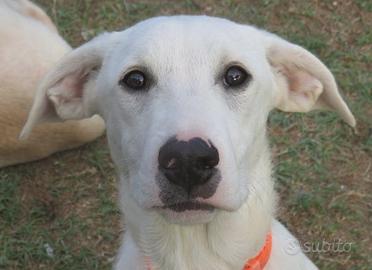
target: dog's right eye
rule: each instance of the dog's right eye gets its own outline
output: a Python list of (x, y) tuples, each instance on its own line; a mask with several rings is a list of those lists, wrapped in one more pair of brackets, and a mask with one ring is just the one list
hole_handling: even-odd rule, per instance
[(236, 65), (233, 65), (228, 68), (225, 72), (224, 77), (224, 83), (227, 87), (236, 88), (251, 80), (251, 75), (245, 70), (241, 67)]
[(136, 91), (145, 89), (147, 85), (147, 82), (146, 77), (144, 73), (138, 70), (133, 70), (128, 73), (119, 81), (119, 85), (129, 88)]

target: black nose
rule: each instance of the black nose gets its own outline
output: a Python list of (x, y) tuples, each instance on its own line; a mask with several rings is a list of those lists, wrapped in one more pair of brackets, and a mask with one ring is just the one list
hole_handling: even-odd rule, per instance
[(194, 138), (188, 141), (180, 141), (175, 138), (172, 138), (160, 148), (158, 160), (159, 164), (159, 169), (171, 183), (175, 184), (182, 187), (189, 193), (190, 193), (193, 187), (207, 183), (214, 173), (216, 167), (219, 162), (219, 156), (218, 151), (210, 141), (207, 142), (200, 138)]

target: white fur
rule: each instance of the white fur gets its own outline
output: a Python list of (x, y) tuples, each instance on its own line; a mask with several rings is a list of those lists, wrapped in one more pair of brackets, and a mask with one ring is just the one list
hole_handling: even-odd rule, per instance
[[(106, 34), (91, 41), (67, 55), (45, 79), (40, 88), (23, 135), (27, 134), (40, 119), (60, 118), (65, 119), (87, 117), (96, 112), (105, 119), (110, 150), (119, 176), (120, 204), (125, 217), (126, 232), (115, 266), (116, 270), (131, 269), (146, 270), (145, 257), (150, 260), (153, 269), (232, 270), (242, 269), (245, 262), (256, 255), (262, 247), (267, 233), (271, 231), (273, 236), (273, 250), (266, 269), (317, 269), (301, 251), (293, 255), (285, 253), (287, 241), (294, 238), (275, 218), (276, 197), (273, 187), (270, 154), (266, 137), (266, 122), (269, 112), (275, 107), (288, 111), (307, 111), (318, 108), (328, 108), (337, 111), (349, 125), (355, 125), (355, 120), (339, 94), (332, 74), (317, 58), (307, 51), (276, 36), (250, 26), (240, 25), (223, 19), (200, 16), (177, 16), (150, 19), (121, 32)], [(167, 139), (175, 135), (185, 138), (200, 137), (211, 139), (221, 155), (218, 167), (222, 179), (213, 197), (199, 200), (212, 205), (216, 208), (212, 213), (203, 211), (188, 211), (177, 213), (170, 210), (157, 210), (162, 204), (155, 178), (158, 172), (157, 158), (159, 149)], [(118, 82), (128, 71), (138, 67), (143, 68), (153, 77), (152, 84), (148, 91), (134, 93), (119, 86)], [(240, 91), (234, 91), (223, 86), (222, 75), (227, 65), (239, 62), (252, 76), (253, 80)]]

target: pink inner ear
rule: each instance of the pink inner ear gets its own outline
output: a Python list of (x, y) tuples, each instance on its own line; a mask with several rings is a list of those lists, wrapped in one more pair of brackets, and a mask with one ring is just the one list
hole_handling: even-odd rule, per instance
[(303, 99), (311, 103), (313, 107), (323, 90), (323, 86), (321, 82), (312, 75), (305, 71), (293, 67), (291, 71), (287, 70), (287, 74), (288, 83), (290, 94), (299, 95)]
[(305, 95), (310, 94), (315, 92), (315, 94), (320, 94), (323, 88), (321, 82), (313, 76), (307, 72), (296, 68), (293, 68), (291, 71), (287, 70), (287, 74), (286, 74), (288, 81), (289, 86), (289, 90), (293, 92), (297, 92), (299, 94), (303, 94)]
[(88, 76), (88, 74), (76, 73), (78, 74), (71, 74), (67, 76), (62, 80), (60, 89), (62, 89), (62, 93), (59, 93), (62, 97), (67, 98), (82, 98), (83, 96), (83, 91), (85, 82), (86, 83)]
[(285, 66), (281, 65), (277, 70), (285, 80), (287, 82), (285, 84), (281, 84), (282, 96), (283, 97), (277, 107), (287, 112), (288, 111), (307, 112), (318, 107), (318, 100), (320, 96), (323, 91), (323, 86), (321, 82), (310, 73), (295, 66)]

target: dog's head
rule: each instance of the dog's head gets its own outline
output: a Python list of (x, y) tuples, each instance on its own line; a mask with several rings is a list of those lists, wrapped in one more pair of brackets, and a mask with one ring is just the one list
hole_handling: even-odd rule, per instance
[(335, 81), (331, 73), (314, 55), (302, 48), (261, 30), (222, 19), (202, 16), (177, 16), (155, 18), (140, 23), (124, 31), (104, 34), (68, 54), (47, 76), (40, 87), (23, 134), (27, 134), (37, 122), (56, 119), (81, 119), (97, 113), (105, 119), (111, 153), (127, 193), (142, 209), (159, 212), (171, 222), (207, 222), (218, 209), (233, 211), (239, 208), (249, 195), (250, 182), (257, 174), (263, 153), (266, 149), (265, 126), (268, 114), (274, 108), (289, 111), (303, 112), (323, 108), (335, 110), (350, 125), (355, 126), (355, 120), (338, 92)]

